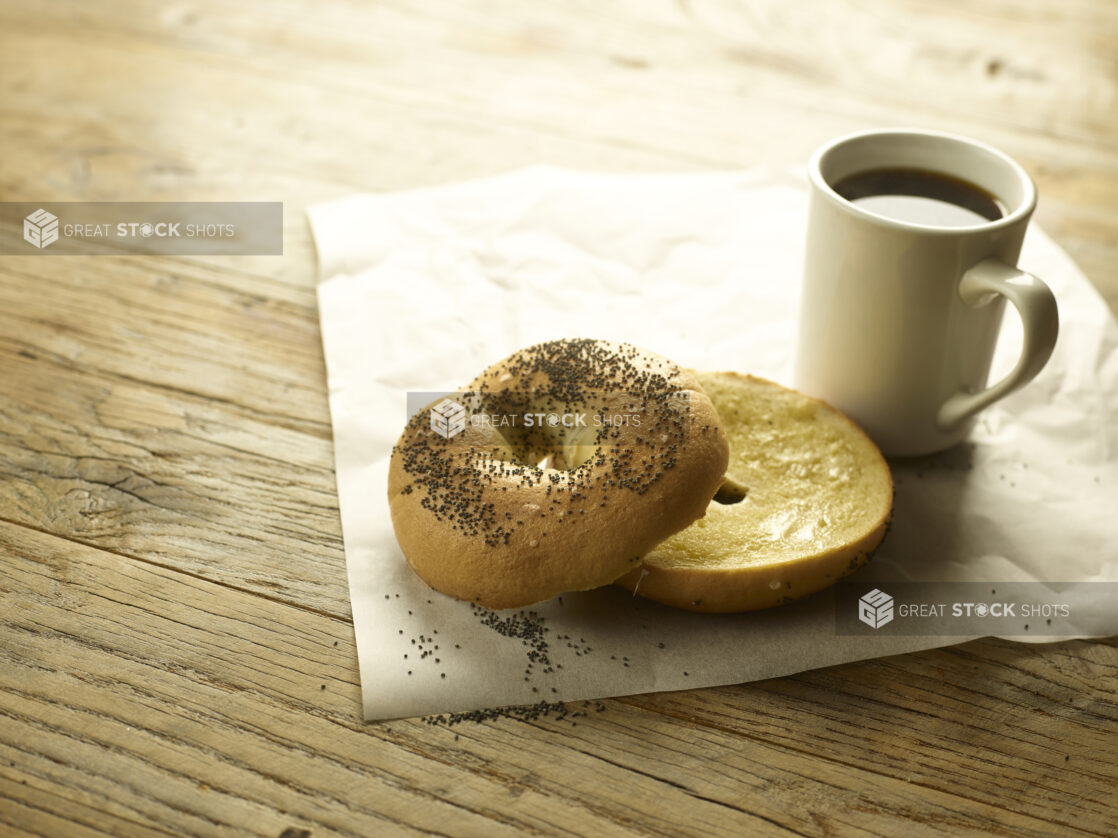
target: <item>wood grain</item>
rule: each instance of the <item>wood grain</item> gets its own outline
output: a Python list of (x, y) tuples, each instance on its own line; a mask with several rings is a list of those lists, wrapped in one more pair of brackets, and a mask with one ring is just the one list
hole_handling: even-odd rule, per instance
[(0, 833), (16, 835), (316, 835), (1112, 835), (1118, 833), (1118, 641), (1073, 641), (1036, 647), (989, 640), (749, 685), (615, 699), (577, 719), (503, 720), (445, 728), (415, 720), (362, 724), (314, 289), (314, 252), (301, 210), (311, 203), (353, 191), (410, 188), (544, 163), (617, 171), (707, 170), (801, 163), (819, 142), (845, 130), (904, 123), (964, 132), (1004, 147), (1033, 173), (1042, 195), (1037, 217), (1118, 311), (1118, 4), (1078, 0), (944, 2), (864, 0), (786, 4), (776, 0), (520, 4), (499, 0), (357, 3), (351, 0), (86, 4), (0, 4), (0, 200), (283, 200), (286, 209), (284, 257), (5, 257), (0, 263)]
[[(6, 566), (0, 710), (18, 735), (0, 739), (0, 775), (25, 777), (51, 809), (84, 824), (214, 833), (227, 829), (274, 836), (289, 824), (358, 836), (379, 825), (450, 834), (550, 833), (574, 822), (582, 835), (627, 830), (656, 835), (708, 835), (740, 829), (811, 834), (815, 818), (852, 830), (888, 834), (912, 818), (934, 830), (972, 828), (999, 835), (1045, 835), (1056, 824), (1064, 834), (1094, 834), (1082, 821), (1107, 816), (1104, 784), (1118, 779), (1111, 724), (1118, 715), (1115, 646), (1094, 644), (1069, 672), (1048, 665), (1040, 679), (1013, 661), (1019, 647), (993, 644), (1007, 686), (976, 695), (968, 686), (974, 659), (953, 649), (922, 656), (913, 673), (908, 660), (878, 661), (851, 667), (837, 680), (820, 672), (753, 686), (621, 700), (577, 722), (498, 722), (444, 729), (413, 720), (365, 726), (354, 715), (359, 702), (350, 627), (345, 620), (312, 613), (154, 565), (83, 547), (28, 528), (3, 526), (13, 554)], [(998, 759), (1004, 785), (1030, 791), (1027, 801), (1011, 801), (980, 786), (984, 761)], [(1078, 707), (1067, 702), (1109, 675), (1109, 691)], [(1050, 750), (1052, 724), (1081, 745)], [(1074, 819), (1062, 808), (1071, 793), (1079, 799)], [(1083, 779), (1099, 783), (1095, 795), (1082, 795)], [(958, 719), (959, 702), (967, 704), (968, 722)]]

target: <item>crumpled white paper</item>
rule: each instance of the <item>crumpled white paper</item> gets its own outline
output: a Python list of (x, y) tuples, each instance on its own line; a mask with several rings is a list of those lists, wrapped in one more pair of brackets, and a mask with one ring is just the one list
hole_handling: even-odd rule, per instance
[[(822, 594), (778, 609), (743, 615), (699, 615), (665, 608), (613, 587), (564, 596), (533, 608), (546, 624), (550, 668), (527, 660), (523, 639), (505, 637), (479, 622), (480, 612), (431, 590), (410, 572), (395, 542), (385, 496), (389, 452), (405, 422), (407, 391), (451, 391), (517, 348), (550, 338), (596, 337), (633, 342), (695, 369), (737, 369), (790, 385), (807, 199), (803, 175), (770, 171), (674, 175), (610, 175), (535, 168), (479, 181), (389, 195), (359, 195), (312, 208), (309, 214), (320, 261), (319, 303), (334, 431), (338, 487), (366, 718), (377, 719), (553, 700), (572, 700), (742, 682), (856, 660), (961, 642), (965, 637), (836, 635), (832, 598)], [(1033, 384), (984, 413), (970, 443), (936, 457), (895, 462), (896, 506), (893, 529), (871, 564), (859, 571), (868, 588), (884, 581), (1118, 581), (1118, 327), (1101, 299), (1067, 256), (1033, 225), (1020, 264), (1048, 281), (1058, 299), (1062, 329), (1052, 360)], [(1118, 607), (1097, 598), (1083, 609), (1083, 635), (1118, 634)], [(1020, 346), (1020, 324), (1008, 314), (992, 375), (1010, 369)], [(1097, 597), (1112, 596), (1113, 586), (1101, 585)]]

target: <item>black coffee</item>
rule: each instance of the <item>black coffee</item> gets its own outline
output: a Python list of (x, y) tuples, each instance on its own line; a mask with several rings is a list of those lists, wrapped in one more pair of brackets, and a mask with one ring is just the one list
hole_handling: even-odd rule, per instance
[(833, 187), (839, 195), (863, 209), (884, 217), (922, 225), (956, 227), (971, 226), (999, 219), (1005, 215), (1004, 206), (992, 195), (973, 183), (933, 171), (914, 168), (881, 168), (856, 173), (841, 180)]

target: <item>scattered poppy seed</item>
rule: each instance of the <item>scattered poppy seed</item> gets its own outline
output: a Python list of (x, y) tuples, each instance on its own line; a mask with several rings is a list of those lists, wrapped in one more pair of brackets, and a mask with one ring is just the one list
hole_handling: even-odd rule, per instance
[(526, 721), (531, 721), (555, 716), (558, 721), (587, 715), (582, 711), (572, 711), (561, 702), (550, 702), (542, 700), (536, 704), (499, 707), (448, 714), (443, 714), (424, 717), (422, 721), (429, 725), (441, 725), (449, 727), (468, 721), (477, 723), (504, 718)]

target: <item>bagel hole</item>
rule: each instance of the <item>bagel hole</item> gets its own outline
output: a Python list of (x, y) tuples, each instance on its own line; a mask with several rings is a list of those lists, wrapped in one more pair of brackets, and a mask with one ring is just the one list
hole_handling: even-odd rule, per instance
[(520, 434), (501, 432), (505, 450), (505, 458), (516, 464), (543, 470), (574, 471), (594, 457), (599, 448), (595, 433), (553, 433), (542, 432)]
[(573, 471), (592, 458), (597, 449), (597, 445), (580, 445), (576, 446), (568, 446), (560, 450), (537, 451), (531, 452), (524, 465), (532, 465), (543, 470)]
[(566, 470), (567, 466), (566, 462), (561, 452), (548, 452), (536, 463), (536, 467), (542, 469)]
[(748, 487), (741, 484), (731, 478), (727, 477), (713, 497), (713, 501), (723, 505), (732, 505), (742, 502), (746, 497), (748, 493)]

